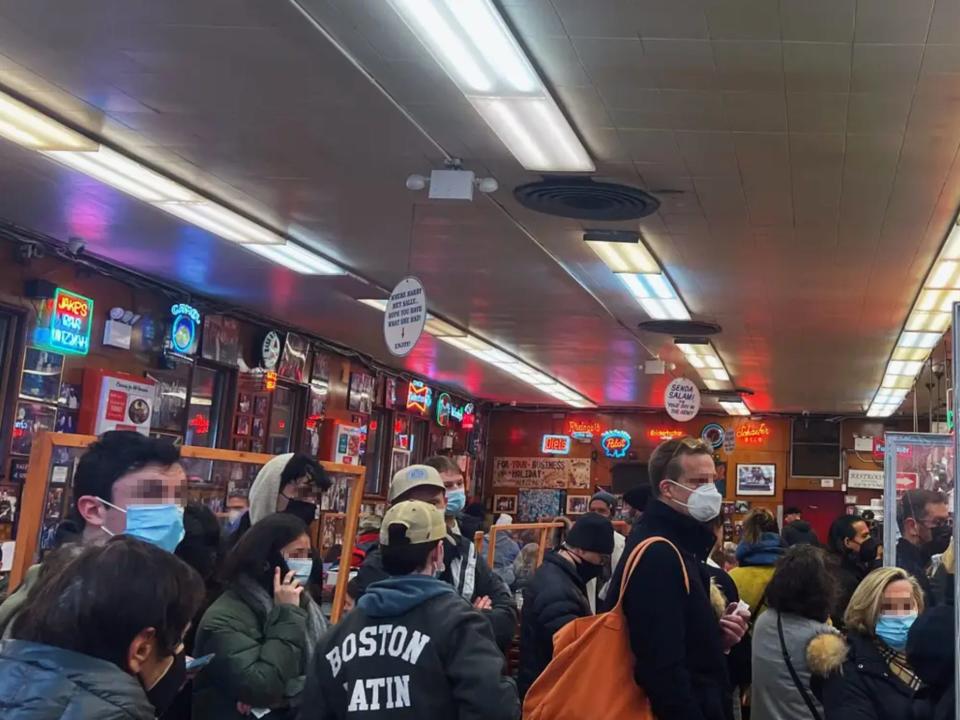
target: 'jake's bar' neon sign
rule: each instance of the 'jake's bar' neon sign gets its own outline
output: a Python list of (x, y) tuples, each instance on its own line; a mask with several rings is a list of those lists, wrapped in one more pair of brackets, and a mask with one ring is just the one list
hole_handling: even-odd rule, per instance
[(93, 300), (62, 288), (57, 288), (52, 301), (48, 306), (49, 322), (46, 326), (38, 326), (34, 333), (34, 342), (38, 346), (66, 354), (87, 355), (90, 348), (90, 339), (94, 304)]

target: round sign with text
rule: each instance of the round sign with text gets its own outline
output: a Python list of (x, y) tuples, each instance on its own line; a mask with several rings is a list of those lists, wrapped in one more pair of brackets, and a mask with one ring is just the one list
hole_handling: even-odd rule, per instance
[(700, 391), (693, 381), (686, 378), (674, 378), (667, 387), (664, 394), (664, 403), (667, 414), (677, 422), (686, 422), (691, 420), (698, 414), (701, 403)]
[(427, 302), (424, 289), (418, 278), (406, 277), (398, 283), (388, 299), (384, 314), (384, 338), (389, 351), (393, 356), (404, 357), (413, 350), (423, 331), (427, 316), (426, 306)]

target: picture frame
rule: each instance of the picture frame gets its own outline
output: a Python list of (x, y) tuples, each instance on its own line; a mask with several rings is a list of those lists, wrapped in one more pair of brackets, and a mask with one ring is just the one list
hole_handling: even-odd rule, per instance
[(749, 501), (737, 501), (733, 503), (735, 514), (745, 514), (749, 512), (751, 505)]
[(504, 513), (512, 515), (517, 512), (517, 495), (495, 495), (493, 501), (493, 508), (494, 514), (499, 514)]
[(241, 415), (237, 417), (236, 424), (235, 434), (239, 436), (249, 436), (251, 429), (251, 419), (249, 416)]
[(567, 495), (565, 513), (567, 515), (580, 515), (588, 513), (591, 495)]
[(258, 395), (254, 397), (253, 404), (253, 414), (258, 417), (263, 418), (267, 417), (269, 406), (269, 398), (265, 395)]
[(558, 489), (536, 489), (520, 488), (518, 492), (518, 521), (523, 522), (536, 522), (542, 520), (549, 520), (562, 514), (565, 507), (565, 491)]
[(247, 393), (241, 393), (238, 394), (238, 412), (241, 414), (247, 414), (251, 412), (252, 405), (251, 396)]
[(257, 438), (261, 439), (261, 440), (265, 438), (266, 434), (265, 419), (258, 417), (254, 417), (252, 424), (252, 435)]
[(748, 496), (765, 496), (770, 497), (776, 495), (776, 465), (771, 463), (759, 463), (755, 464), (737, 464), (736, 475), (736, 494)]
[(233, 449), (240, 452), (246, 452), (250, 451), (250, 441), (245, 438), (235, 438), (233, 442)]
[(372, 411), (374, 395), (375, 378), (371, 375), (361, 372), (351, 372), (350, 377), (347, 405), (349, 410), (353, 412), (368, 413)]
[(16, 519), (20, 496), (21, 486), (13, 483), (2, 483), (0, 486), (0, 523), (13, 523)]
[(13, 437), (11, 438), (10, 455), (30, 455), (33, 441), (39, 432), (43, 430), (53, 431), (56, 426), (56, 418), (57, 410), (55, 406), (46, 405), (35, 402), (19, 401), (16, 407)]
[(19, 391), (19, 396), (26, 400), (32, 400), (44, 403), (56, 404), (60, 396), (60, 387), (65, 356), (59, 353), (35, 347), (28, 347), (25, 351)]

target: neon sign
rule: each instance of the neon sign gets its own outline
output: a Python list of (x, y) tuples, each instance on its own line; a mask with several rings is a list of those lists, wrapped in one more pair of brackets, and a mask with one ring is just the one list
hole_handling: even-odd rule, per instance
[(715, 450), (723, 446), (726, 432), (723, 426), (718, 423), (710, 423), (705, 426), (701, 432), (701, 439)]
[(601, 435), (601, 446), (606, 456), (612, 458), (624, 458), (631, 446), (632, 440), (630, 435), (626, 431), (620, 430), (608, 430)]
[(202, 435), (208, 434), (210, 430), (210, 423), (209, 418), (199, 413), (189, 420), (188, 424), (197, 434)]
[(735, 436), (738, 444), (753, 445), (761, 445), (768, 439), (771, 433), (770, 428), (764, 423), (745, 423), (737, 428)]
[(450, 395), (443, 391), (438, 397), (436, 405), (437, 409), (437, 413), (436, 418), (439, 425), (443, 426), (447, 426), (452, 418), (462, 423), (466, 416), (473, 415), (474, 411), (474, 407), (472, 403), (468, 403), (462, 406), (455, 405)]
[(407, 400), (406, 406), (408, 410), (418, 411), (421, 415), (427, 415), (432, 404), (432, 389), (420, 380), (411, 380), (409, 384)]
[(566, 435), (544, 435), (542, 439), (541, 453), (551, 455), (568, 455), (571, 449), (572, 443), (571, 437)]
[(90, 299), (62, 288), (57, 288), (52, 301), (47, 306), (50, 318), (47, 327), (38, 326), (34, 333), (34, 340), (36, 345), (62, 353), (78, 355), (87, 355), (89, 351), (94, 301)]
[(647, 434), (650, 439), (661, 442), (686, 436), (686, 432), (678, 429), (662, 428), (651, 428)]
[(583, 438), (601, 434), (603, 430), (601, 423), (598, 421), (586, 421), (571, 419), (567, 419), (565, 425), (565, 432), (564, 434)]
[(191, 306), (183, 303), (177, 303), (170, 308), (173, 319), (170, 336), (172, 348), (176, 353), (184, 355), (191, 355), (196, 353), (198, 344), (198, 334), (201, 317), (198, 311)]
[(267, 371), (264, 376), (265, 389), (268, 391), (274, 391), (277, 386), (277, 380), (278, 376), (276, 371)]

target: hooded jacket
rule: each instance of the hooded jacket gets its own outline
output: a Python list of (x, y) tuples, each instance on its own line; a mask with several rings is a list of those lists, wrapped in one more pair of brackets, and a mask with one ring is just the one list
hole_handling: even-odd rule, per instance
[[(445, 567), (440, 578), (452, 586), (460, 596), (472, 604), (476, 599), (486, 596), (491, 599), (492, 609), (483, 611), (483, 616), (489, 621), (498, 646), (505, 650), (512, 643), (516, 629), (517, 615), (516, 603), (509, 589), (502, 579), (491, 570), (482, 556), (477, 555), (474, 544), (461, 535), (448, 534), (444, 542)], [(367, 555), (356, 577), (349, 582), (348, 591), (355, 600), (361, 599), (368, 587), (389, 577), (382, 565), (381, 553), (379, 547)]]
[(137, 678), (107, 661), (49, 645), (19, 640), (0, 641), (0, 716), (5, 720), (71, 720), (75, 719), (118, 720), (153, 720), (155, 712)]
[[(678, 512), (657, 499), (648, 506), (643, 518), (633, 527), (611, 585), (619, 588), (626, 561), (635, 547), (645, 539), (658, 536), (670, 540), (679, 551), (690, 582), (689, 594), (684, 586), (680, 562), (675, 552), (664, 543), (655, 543), (644, 555), (627, 585), (623, 607), (627, 622), (631, 647), (635, 658), (634, 678), (650, 699), (654, 716), (666, 720), (729, 720), (732, 716), (731, 692), (717, 611), (724, 609), (722, 596), (717, 609), (712, 602), (711, 585), (705, 562), (716, 540), (712, 530), (694, 519)], [(612, 592), (606, 605), (616, 603)]]
[(819, 539), (809, 522), (802, 520), (797, 520), (784, 527), (781, 534), (785, 545), (791, 547), (796, 544), (810, 544), (816, 546), (820, 545)]
[(759, 542), (755, 543), (741, 542), (737, 549), (738, 567), (732, 569), (729, 574), (736, 584), (741, 600), (749, 604), (752, 613), (751, 624), (766, 609), (765, 592), (774, 572), (774, 566), (785, 551), (780, 536), (775, 533), (763, 533)]
[(521, 698), (525, 695), (530, 686), (540, 675), (553, 657), (553, 635), (574, 619), (591, 615), (592, 611), (588, 600), (586, 587), (573, 563), (553, 551), (544, 557), (543, 563), (526, 586), (523, 595), (518, 682)]
[(249, 506), (248, 512), (251, 525), (277, 512), (277, 502), (280, 490), (281, 475), (287, 464), (295, 454), (286, 453), (274, 457), (261, 468), (250, 488), (248, 496)]
[(332, 720), (358, 716), (370, 720), (517, 720), (521, 712), (514, 681), (503, 675), (503, 658), (495, 643), (489, 624), (447, 583), (424, 575), (394, 576), (370, 585), (353, 610), (319, 642), (305, 691), (304, 706), (314, 720)]

